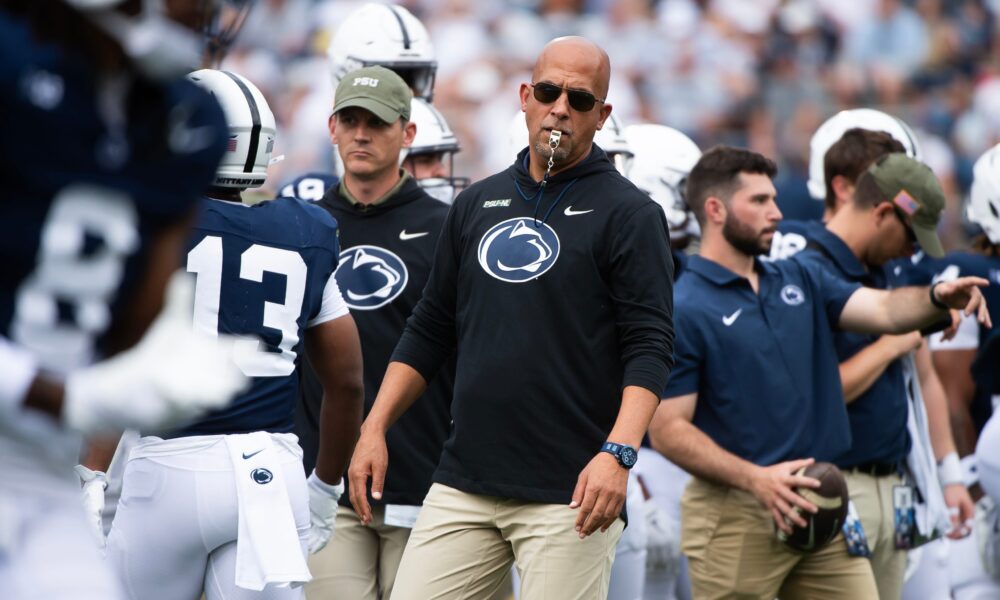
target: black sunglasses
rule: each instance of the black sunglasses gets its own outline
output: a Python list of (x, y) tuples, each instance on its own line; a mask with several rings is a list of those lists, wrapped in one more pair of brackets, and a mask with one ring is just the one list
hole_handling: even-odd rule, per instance
[(597, 98), (592, 93), (580, 90), (565, 88), (546, 82), (530, 83), (533, 89), (533, 95), (536, 100), (544, 104), (550, 104), (555, 102), (562, 94), (564, 90), (567, 93), (569, 104), (573, 109), (579, 112), (587, 112), (593, 109), (596, 103), (599, 102), (603, 104), (606, 100)]

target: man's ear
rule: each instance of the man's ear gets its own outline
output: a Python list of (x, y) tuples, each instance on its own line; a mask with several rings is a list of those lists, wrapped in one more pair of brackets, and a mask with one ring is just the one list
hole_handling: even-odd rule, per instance
[(336, 114), (331, 114), (328, 119), (328, 128), (331, 142), (333, 145), (337, 145), (337, 140), (335, 131), (336, 129)]
[(705, 218), (708, 223), (722, 224), (725, 222), (728, 208), (724, 202), (716, 196), (710, 196), (705, 200), (704, 207)]
[(417, 127), (416, 122), (408, 121), (403, 124), (404, 133), (403, 142), (403, 148), (409, 148), (412, 144), (415, 138)]
[(838, 175), (832, 179), (831, 184), (838, 205), (841, 204), (844, 199), (850, 199), (853, 195), (855, 187), (854, 183), (846, 177)]
[(521, 106), (521, 111), (525, 112), (527, 108), (527, 103), (529, 95), (532, 93), (531, 86), (526, 83), (521, 83), (519, 90), (519, 95)]
[(612, 111), (612, 105), (608, 103), (601, 104), (600, 113), (600, 117), (597, 126), (596, 130), (601, 130)]
[(882, 202), (873, 208), (873, 214), (875, 218), (875, 223), (880, 226), (884, 225), (889, 220), (897, 219), (893, 205), (888, 202)]

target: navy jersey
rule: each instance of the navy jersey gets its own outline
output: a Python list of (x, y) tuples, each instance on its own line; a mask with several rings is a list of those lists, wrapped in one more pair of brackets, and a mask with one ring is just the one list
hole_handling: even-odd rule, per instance
[(279, 188), (279, 197), (288, 197), (310, 202), (319, 202), (328, 190), (335, 189), (339, 184), (339, 179), (336, 175), (323, 173), (308, 173), (289, 182)]
[(260, 340), (239, 341), (234, 359), (243, 372), (254, 379), (250, 389), (236, 398), (228, 408), (211, 414), (174, 436), (244, 433), (256, 431), (287, 432), (293, 430), (298, 381), (295, 371), (302, 353), (305, 328), (322, 313), (325, 288), (338, 264), (339, 245), (337, 223), (327, 212), (297, 200), (284, 198), (249, 207), (241, 204), (206, 199), (188, 247), (187, 270), (196, 275), (195, 324), (211, 332), (254, 335)]
[[(989, 280), (990, 286), (981, 289), (989, 310), (995, 329), (1000, 321), (1000, 257), (960, 251), (950, 253), (941, 258), (935, 259), (922, 254), (915, 255), (912, 259), (896, 264), (894, 270), (911, 285), (928, 285), (934, 282), (951, 280), (958, 277), (975, 276)], [(971, 411), (977, 431), (981, 430), (993, 412), (992, 396), (996, 387), (996, 374), (1000, 369), (996, 361), (996, 347), (989, 351), (987, 340), (996, 343), (996, 329), (991, 330), (979, 325), (979, 347), (973, 371), (973, 375), (976, 385), (976, 392)]]
[(219, 104), (207, 93), (184, 79), (161, 85), (138, 79), (98, 84), (99, 75), (83, 57), (50, 44), (37, 43), (25, 24), (0, 10), (0, 110), (4, 125), (0, 132), (0, 179), (4, 186), (0, 212), (0, 333), (35, 352), (46, 369), (65, 372), (99, 358), (105, 334), (114, 323), (113, 316), (129, 305), (146, 269), (149, 240), (193, 211), (198, 197), (211, 181), (226, 144), (228, 130)]

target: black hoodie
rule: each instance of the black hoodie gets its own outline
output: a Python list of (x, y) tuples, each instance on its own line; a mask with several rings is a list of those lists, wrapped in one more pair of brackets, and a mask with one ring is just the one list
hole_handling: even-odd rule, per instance
[(597, 145), (582, 163), (549, 179), (543, 193), (526, 169), (526, 149), (511, 167), (470, 187), (458, 197), (444, 225), (428, 284), (392, 357), (417, 369), (428, 381), (457, 349), (457, 370), (452, 409), (453, 427), (433, 480), (466, 492), (548, 503), (569, 503), (579, 473), (599, 451), (618, 415), (622, 389), (630, 384), (645, 388), (660, 396), (673, 363), (672, 266), (667, 222), (660, 207), (617, 172)]
[[(337, 219), (340, 229), (341, 261), (336, 273), (338, 284), (359, 330), (364, 364), (365, 416), (370, 411), (394, 348), (414, 307), (420, 298), (432, 265), (435, 247), (449, 207), (429, 196), (411, 177), (407, 177), (385, 201), (372, 205), (353, 204), (341, 194), (339, 186), (331, 187), (317, 204)], [(382, 503), (420, 505), (430, 486), (432, 475), (450, 427), (449, 409), (454, 378), (453, 359), (433, 378), (423, 396), (388, 433), (387, 439), (390, 461)], [(310, 470), (318, 450), (317, 429), (322, 390), (312, 369), (302, 369), (304, 405), (300, 413), (297, 426)], [(341, 499), (341, 505), (349, 506), (349, 496), (346, 492)]]

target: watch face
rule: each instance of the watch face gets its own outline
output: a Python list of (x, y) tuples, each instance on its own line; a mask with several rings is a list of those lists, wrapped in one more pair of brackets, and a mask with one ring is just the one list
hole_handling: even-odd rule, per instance
[(637, 451), (633, 448), (627, 446), (622, 448), (620, 455), (621, 460), (624, 466), (628, 467), (632, 467), (637, 461)]

